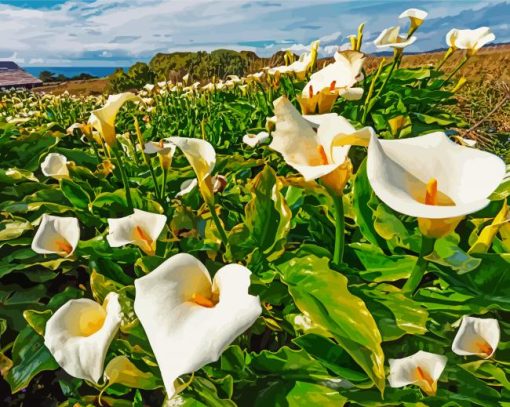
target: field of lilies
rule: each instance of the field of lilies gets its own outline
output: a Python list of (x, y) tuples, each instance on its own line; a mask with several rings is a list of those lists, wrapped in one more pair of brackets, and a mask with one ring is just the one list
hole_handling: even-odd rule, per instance
[[(468, 124), (449, 109), (463, 83), (462, 68), (481, 47), (495, 38), (488, 28), (449, 31), (446, 40), (449, 50), (435, 67), (401, 68), (402, 55), (427, 17), (424, 11), (410, 8), (399, 17), (410, 23), (405, 34), (396, 26), (383, 31), (374, 45), (394, 51), (369, 75), (364, 70), (363, 26), (351, 38), (351, 49), (337, 52), (332, 63), (317, 67), (318, 42), (296, 61), (288, 53), (286, 65), (206, 84), (185, 76), (181, 82), (148, 84), (141, 90), (102, 97), (38, 94), (14, 89), (0, 94), (0, 406), (398, 406), (510, 406), (510, 217), (508, 207), (510, 183), (504, 158), (478, 148), (475, 140), (464, 138), (454, 131)], [(444, 62), (458, 53), (464, 55), (456, 69), (443, 71)]]

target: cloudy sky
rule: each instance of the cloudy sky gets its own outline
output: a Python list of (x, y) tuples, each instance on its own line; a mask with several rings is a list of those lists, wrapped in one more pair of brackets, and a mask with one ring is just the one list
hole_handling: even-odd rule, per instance
[(364, 51), (373, 52), (372, 41), (384, 27), (400, 24), (405, 30), (407, 21), (398, 19), (398, 15), (408, 7), (417, 6), (429, 12), (429, 17), (418, 33), (418, 40), (408, 51), (423, 51), (444, 47), (444, 35), (451, 28), (475, 28), (489, 25), (496, 34), (497, 42), (510, 42), (510, 0), (477, 0), (425, 1), (393, 0), (311, 0), (307, 1), (297, 0), (84, 0), (0, 0), (0, 60), (9, 59), (28, 66), (127, 66), (138, 60), (148, 61), (155, 53), (188, 50), (210, 50), (221, 48), (253, 50), (261, 56), (270, 55), (278, 50), (291, 48), (298, 53), (307, 47), (310, 42), (320, 38), (323, 54), (347, 42), (346, 36), (355, 32), (359, 23), (366, 22)]

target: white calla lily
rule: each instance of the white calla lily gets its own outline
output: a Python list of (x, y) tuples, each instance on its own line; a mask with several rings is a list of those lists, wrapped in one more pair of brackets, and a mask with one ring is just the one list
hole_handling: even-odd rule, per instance
[(374, 42), (375, 46), (380, 49), (391, 47), (395, 49), (402, 49), (412, 44), (417, 40), (415, 36), (405, 37), (399, 36), (400, 30), (400, 26), (394, 26), (383, 30)]
[(482, 27), (473, 30), (467, 29), (463, 30), (455, 29), (450, 30), (446, 35), (446, 43), (453, 49), (466, 49), (470, 55), (475, 53), (486, 44), (495, 40), (495, 35), (491, 31), (489, 27)]
[(103, 367), (107, 351), (120, 326), (121, 320), (121, 309), (117, 293), (110, 293), (105, 299), (103, 306), (90, 299), (78, 299), (69, 301), (56, 311), (47, 322), (44, 337), (44, 343), (60, 366), (69, 374), (74, 377), (91, 381), (97, 383), (103, 375)]
[(155, 253), (157, 239), (161, 233), (166, 223), (167, 219), (166, 215), (157, 214), (136, 209), (134, 209), (134, 213), (125, 217), (113, 219), (108, 219), (109, 228), (109, 232), (107, 236), (107, 241), (111, 247), (118, 247), (130, 244), (135, 244), (147, 254), (152, 255)]
[(394, 388), (398, 388), (413, 384), (419, 386), (427, 395), (432, 396), (436, 394), (437, 388), (437, 382), (443, 371), (447, 362), (446, 356), (436, 354), (423, 351), (419, 351), (416, 353), (407, 357), (399, 359), (389, 359), (390, 373), (388, 379), (390, 386)]
[(365, 57), (361, 52), (353, 51), (343, 51), (335, 53), (335, 62), (326, 66), (322, 69), (311, 75), (310, 80), (304, 88), (300, 97), (298, 98), (303, 114), (326, 113), (330, 111), (338, 95), (342, 95), (351, 100), (358, 100), (363, 95), (363, 88), (358, 88), (354, 91), (350, 91), (354, 84), (363, 78), (361, 71)]
[(161, 166), (165, 169), (168, 169), (171, 165), (171, 164), (176, 148), (175, 144), (168, 142), (164, 142), (164, 140), (161, 140), (158, 142), (151, 141), (144, 144), (144, 152), (147, 154), (159, 154)]
[(401, 13), (399, 16), (400, 19), (405, 18), (409, 18), (411, 23), (410, 32), (414, 32), (418, 27), (422, 25), (423, 22), (429, 14), (426, 11), (414, 8), (410, 8)]
[(484, 319), (464, 316), (458, 331), (452, 345), (452, 351), (457, 354), (462, 356), (469, 355), (476, 355), (487, 359), (493, 355), (497, 348), (500, 338), (500, 328), (497, 320), (488, 318)]
[(268, 133), (264, 131), (262, 131), (256, 134), (246, 134), (243, 138), (243, 143), (244, 143), (253, 148), (254, 147), (262, 143), (270, 137)]
[(170, 137), (165, 139), (177, 146), (183, 153), (189, 162), (196, 174), (201, 192), (205, 200), (210, 204), (213, 200), (213, 193), (212, 174), (216, 161), (216, 154), (212, 145), (207, 141), (200, 139), (180, 137)]
[(60, 217), (44, 214), (38, 229), (33, 239), (31, 247), (34, 252), (41, 254), (58, 254), (67, 257), (71, 255), (75, 250), (78, 244), (80, 237), (80, 231), (78, 219), (73, 217)]
[(69, 176), (69, 171), (67, 167), (67, 159), (64, 155), (57, 153), (51, 153), (46, 156), (44, 160), (41, 164), (41, 170), (44, 175), (50, 177), (57, 179), (68, 178)]
[(433, 220), (458, 219), (453, 224), (453, 229), (463, 216), (484, 208), (490, 202), (487, 198), (500, 184), (505, 174), (505, 163), (498, 157), (490, 153), (459, 145), (452, 141), (443, 132), (437, 132), (413, 138), (394, 140), (378, 140), (376, 136), (372, 136), (368, 149), (367, 168), (368, 179), (376, 195), (391, 208), (403, 214), (420, 218), (428, 221), (428, 226), (419, 225), (424, 235), (431, 237), (440, 237), (452, 231), (449, 225), (440, 223), (434, 224)]
[(235, 264), (227, 265), (218, 270), (212, 282), (208, 271), (200, 261), (188, 254), (181, 253), (170, 258), (149, 274), (135, 281), (136, 293), (134, 309), (147, 335), (160, 369), (169, 399), (175, 394), (175, 380), (181, 375), (194, 372), (209, 363), (216, 361), (227, 346), (237, 337), (252, 325), (261, 313), (260, 299), (247, 293), (250, 283), (250, 271), (243, 266)]
[(129, 101), (141, 100), (140, 97), (130, 92), (114, 95), (110, 95), (106, 103), (103, 107), (92, 112), (88, 122), (93, 128), (101, 134), (107, 144), (111, 146), (115, 144), (116, 139), (115, 122), (117, 114), (123, 104)]
[(286, 97), (281, 97), (274, 102), (277, 120), (270, 148), (280, 153), (286, 162), (300, 173), (307, 182), (319, 178), (331, 189), (341, 194), (352, 170), (348, 157), (349, 145), (336, 146), (337, 139), (354, 138), (360, 137), (369, 138), (374, 131), (368, 127), (357, 130), (344, 118), (333, 113), (321, 115), (302, 117)]
[(181, 183), (180, 190), (176, 195), (176, 197), (178, 197), (186, 195), (192, 191), (192, 190), (198, 186), (198, 180), (195, 178), (187, 180)]

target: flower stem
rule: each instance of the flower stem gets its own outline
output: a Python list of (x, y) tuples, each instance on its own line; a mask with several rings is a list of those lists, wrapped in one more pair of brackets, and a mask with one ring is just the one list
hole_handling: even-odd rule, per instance
[(165, 198), (166, 188), (167, 179), (168, 173), (168, 168), (166, 168), (162, 167), (163, 171), (163, 175), (162, 184), (160, 189), (161, 195), (161, 200), (162, 202), (166, 202)]
[(468, 60), (470, 58), (467, 56), (465, 56), (458, 66), (453, 70), (450, 74), (442, 83), (440, 87), (440, 88), (444, 86), (447, 82), (449, 82), (454, 75), (463, 67)]
[(365, 101), (363, 108), (363, 114), (361, 122), (364, 124), (366, 120), (366, 118), (369, 112), (368, 106), (369, 106), (375, 87), (376, 82), (379, 77), (383, 67), (385, 60), (383, 57), (376, 73), (373, 78), (370, 84), (369, 90), (367, 95)]
[(110, 149), (112, 151), (115, 158), (121, 174), (122, 181), (124, 186), (126, 197), (128, 208), (133, 211), (133, 205), (129, 187), (128, 180), (122, 161), (116, 147), (114, 147)]
[(413, 295), (420, 283), (425, 273), (428, 262), (424, 257), (431, 254), (434, 248), (435, 239), (427, 237), (422, 234), (421, 250), (417, 261), (413, 269), (409, 278), (405, 284), (403, 288), (403, 292)]
[(215, 210), (215, 207), (214, 202), (209, 203), (208, 201), (207, 204), (210, 210), (211, 216), (216, 227), (220, 235), (221, 240), (225, 247), (227, 246), (228, 242), (228, 238), (226, 234), (225, 230)]
[(345, 226), (344, 211), (343, 200), (342, 196), (334, 193), (331, 194), (334, 203), (335, 217), (335, 243), (333, 260), (333, 264), (339, 266), (343, 261), (344, 248), (345, 240), (344, 238), (345, 234)]
[(162, 200), (164, 196), (160, 196), (160, 192), (158, 188), (158, 184), (154, 169), (151, 163), (150, 159), (144, 150), (145, 143), (144, 142), (143, 136), (140, 129), (138, 121), (136, 117), (134, 117), (134, 124), (136, 135), (137, 133), (138, 142), (140, 145), (142, 157), (150, 172), (153, 180), (156, 197)]

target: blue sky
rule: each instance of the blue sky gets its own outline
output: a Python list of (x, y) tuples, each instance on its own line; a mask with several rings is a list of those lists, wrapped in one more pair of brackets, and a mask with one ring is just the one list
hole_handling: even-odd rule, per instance
[(444, 47), (444, 35), (452, 28), (475, 28), (488, 25), (495, 32), (498, 42), (510, 42), (510, 0), (471, 1), (467, 0), (443, 1), (373, 0), (257, 0), (58, 0), (0, 0), (0, 59), (14, 60), (23, 65), (44, 66), (127, 66), (138, 60), (148, 61), (155, 53), (191, 50), (212, 50), (218, 48), (249, 49), (264, 57), (282, 49), (293, 49), (297, 54), (307, 49), (312, 40), (321, 39), (321, 53), (326, 55), (347, 42), (346, 36), (355, 32), (359, 23), (366, 22), (364, 52), (374, 52), (373, 41), (382, 29), (394, 25), (401, 25), (405, 30), (407, 21), (398, 19), (399, 13), (410, 7), (419, 7), (429, 12), (428, 18), (417, 34), (418, 40), (409, 50), (416, 52)]

